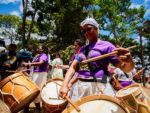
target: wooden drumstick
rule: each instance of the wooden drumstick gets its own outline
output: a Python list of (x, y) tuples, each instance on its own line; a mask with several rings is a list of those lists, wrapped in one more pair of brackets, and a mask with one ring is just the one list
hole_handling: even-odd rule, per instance
[(136, 77), (140, 78), (140, 77), (143, 72), (145, 68), (144, 66), (143, 68), (138, 71), (134, 76), (134, 77), (138, 78)]
[(75, 108), (77, 112), (80, 112), (81, 111), (80, 108), (73, 103), (68, 96), (65, 96), (65, 99)]
[[(114, 55), (118, 53), (118, 51), (113, 51), (113, 52), (99, 56), (85, 60), (80, 63), (83, 64), (94, 61), (102, 59), (108, 57), (112, 55)], [(132, 46), (130, 47), (126, 48), (128, 49), (132, 49), (138, 47), (136, 46)]]

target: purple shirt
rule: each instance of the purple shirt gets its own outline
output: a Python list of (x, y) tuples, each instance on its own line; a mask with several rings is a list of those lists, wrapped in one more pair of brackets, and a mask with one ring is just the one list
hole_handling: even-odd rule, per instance
[[(95, 43), (91, 43), (88, 45), (84, 46), (81, 48), (79, 53), (75, 59), (79, 62), (77, 63), (79, 63), (84, 60), (95, 57), (105, 54), (112, 52), (115, 48), (115, 46), (109, 42), (105, 41), (99, 41)], [(102, 59), (92, 62), (91, 62), (90, 66), (93, 66), (95, 69), (93, 73), (92, 74), (97, 78), (102, 78), (102, 77), (105, 73), (106, 70), (107, 72), (107, 67), (109, 63), (115, 64), (114, 65), (118, 63), (118, 61), (117, 57), (113, 56), (111, 56), (103, 59)], [(82, 65), (78, 72), (78, 76), (82, 78), (87, 78), (92, 77), (90, 73), (90, 71), (88, 67), (89, 66), (84, 66), (84, 68), (81, 67), (83, 67)], [(85, 50), (88, 48), (89, 48), (89, 53), (88, 51), (87, 59), (85, 55)]]
[(42, 60), (45, 62), (43, 63), (39, 66), (34, 66), (34, 72), (47, 72), (48, 60), (48, 56), (47, 55), (43, 53), (44, 54), (41, 54), (34, 59), (33, 62), (38, 62)]

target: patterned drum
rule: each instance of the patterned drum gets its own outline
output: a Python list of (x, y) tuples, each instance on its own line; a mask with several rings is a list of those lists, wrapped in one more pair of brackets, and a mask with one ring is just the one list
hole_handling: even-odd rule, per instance
[(31, 102), (36, 98), (39, 93), (40, 92), (38, 87), (27, 77), (26, 73), (20, 72), (13, 74), (4, 79), (0, 82), (0, 96), (2, 100), (6, 103), (9, 108), (10, 108), (11, 112), (16, 113), (20, 110), (24, 108), (24, 106), (25, 106)]
[(127, 108), (129, 108), (131, 112), (135, 112), (133, 111), (140, 113), (150, 113), (150, 100), (148, 96), (147, 97), (146, 93), (144, 93), (140, 85), (138, 84), (133, 84), (131, 85), (126, 87), (120, 90), (116, 93), (116, 97), (121, 100), (122, 100), (122, 103), (127, 106), (129, 107)]

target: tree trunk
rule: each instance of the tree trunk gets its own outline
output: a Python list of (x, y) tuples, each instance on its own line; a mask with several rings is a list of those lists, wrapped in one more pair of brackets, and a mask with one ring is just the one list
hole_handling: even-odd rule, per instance
[(23, 10), (22, 24), (22, 43), (24, 48), (27, 43), (25, 35), (26, 34), (25, 29), (26, 23), (26, 19), (27, 5), (27, 0), (25, 3), (25, 0), (22, 0)]
[(35, 16), (37, 11), (37, 10), (36, 8), (32, 17), (32, 20), (30, 25), (29, 30), (27, 37), (27, 43), (29, 41), (31, 33), (34, 23)]
[[(143, 45), (142, 34), (142, 28), (139, 32), (140, 38), (140, 46), (141, 56), (140, 60), (141, 58), (142, 67), (144, 67), (144, 54), (143, 47), (142, 43)], [(145, 86), (145, 69), (142, 76), (143, 86)]]

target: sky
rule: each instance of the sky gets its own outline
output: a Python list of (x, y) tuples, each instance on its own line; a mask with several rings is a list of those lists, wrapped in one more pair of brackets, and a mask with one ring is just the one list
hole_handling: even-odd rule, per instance
[[(21, 16), (22, 14), (22, 5), (21, 1), (23, 0), (0, 0), (0, 14), (14, 15)], [(146, 9), (146, 12), (144, 18), (146, 19), (150, 19), (150, 0), (131, 0), (132, 4), (131, 3), (131, 8), (135, 8), (134, 7), (138, 8), (142, 5), (144, 5)]]

